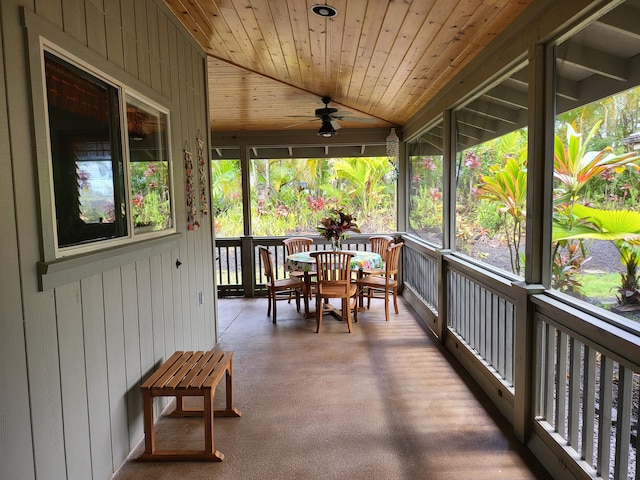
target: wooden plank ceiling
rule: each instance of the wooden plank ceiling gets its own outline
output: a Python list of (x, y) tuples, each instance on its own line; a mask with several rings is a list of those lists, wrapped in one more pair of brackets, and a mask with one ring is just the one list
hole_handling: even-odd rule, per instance
[(329, 19), (312, 14), (311, 7), (319, 0), (164, 0), (209, 56), (208, 78), (210, 91), (211, 128), (213, 132), (319, 129), (321, 122), (314, 115), (315, 110), (323, 107), (321, 98), (327, 96), (334, 99), (329, 106), (353, 113), (339, 122), (342, 128), (382, 127), (401, 126), (434, 96), (447, 82), (525, 9), (534, 0), (332, 0), (328, 2), (339, 14)]

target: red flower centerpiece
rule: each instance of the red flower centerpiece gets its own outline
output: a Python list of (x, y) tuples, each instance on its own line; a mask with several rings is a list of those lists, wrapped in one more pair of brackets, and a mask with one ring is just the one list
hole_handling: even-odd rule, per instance
[(355, 222), (355, 217), (349, 214), (344, 213), (342, 209), (333, 209), (332, 212), (334, 216), (325, 218), (320, 221), (321, 225), (317, 227), (318, 232), (326, 239), (331, 241), (334, 250), (340, 250), (342, 241), (346, 236), (346, 232), (351, 231), (356, 233), (360, 233), (359, 227)]

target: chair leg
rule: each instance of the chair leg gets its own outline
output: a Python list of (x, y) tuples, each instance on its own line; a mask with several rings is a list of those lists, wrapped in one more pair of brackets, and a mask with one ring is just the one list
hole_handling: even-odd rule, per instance
[(277, 293), (275, 290), (272, 292), (273, 308), (273, 324), (276, 324), (276, 318), (277, 312), (276, 314), (277, 304)]
[(387, 291), (386, 290), (384, 294), (385, 310), (385, 316), (387, 323), (389, 320), (389, 292)]
[(273, 292), (269, 289), (268, 290), (268, 296), (267, 294), (268, 302), (268, 309), (267, 316), (271, 316), (271, 308), (272, 296)]
[(300, 292), (301, 291), (297, 290), (295, 291), (296, 303), (297, 312), (300, 312)]
[(357, 323), (358, 319), (357, 317), (358, 313), (359, 306), (359, 298), (357, 294), (356, 294), (354, 298), (354, 309), (353, 307), (354, 315), (354, 323)]
[(348, 327), (348, 332), (352, 334), (352, 326), (350, 310), (350, 298), (343, 298), (342, 301), (342, 315), (344, 320), (345, 318), (345, 311), (346, 313), (346, 319)]
[(316, 333), (319, 333), (321, 328), (322, 318), (322, 307), (321, 300), (320, 296), (319, 296), (316, 291), (316, 320), (317, 326)]
[(393, 288), (393, 297), (394, 301), (395, 313), (397, 314), (399, 313), (397, 299), (397, 288)]

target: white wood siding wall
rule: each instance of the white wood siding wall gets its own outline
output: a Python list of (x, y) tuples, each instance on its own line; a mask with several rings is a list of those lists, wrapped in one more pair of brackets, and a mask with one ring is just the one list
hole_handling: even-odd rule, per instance
[[(195, 158), (196, 136), (200, 132), (208, 147), (206, 57), (158, 0), (1, 0), (0, 16), (3, 47), (0, 51), (0, 307), (0, 479), (108, 479), (143, 435), (140, 380), (174, 350), (211, 348), (216, 338), (211, 218), (204, 218), (198, 231), (186, 231), (182, 147), (187, 141)], [(144, 94), (160, 95), (171, 109), (171, 140), (178, 231), (183, 234), (176, 248), (141, 252), (135, 262), (118, 266), (46, 291), (39, 291), (36, 264), (40, 259), (36, 165), (30, 102), (27, 55), (20, 6), (76, 45), (90, 50), (145, 88)], [(199, 291), (204, 294), (204, 305), (198, 303)]]

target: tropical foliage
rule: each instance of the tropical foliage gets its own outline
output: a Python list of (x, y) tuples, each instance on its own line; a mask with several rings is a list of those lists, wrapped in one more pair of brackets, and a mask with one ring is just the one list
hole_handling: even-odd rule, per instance
[[(318, 233), (316, 228), (327, 211), (343, 208), (356, 217), (363, 232), (386, 232), (396, 230), (396, 184), (390, 174), (395, 170), (386, 157), (363, 157), (359, 158), (320, 159), (292, 159), (278, 160), (256, 159), (251, 162), (250, 180), (252, 233), (256, 236), (313, 235)], [(221, 237), (230, 237), (243, 235), (243, 222), (240, 169), (238, 160), (212, 161), (212, 201), (215, 218), (216, 236)]]

